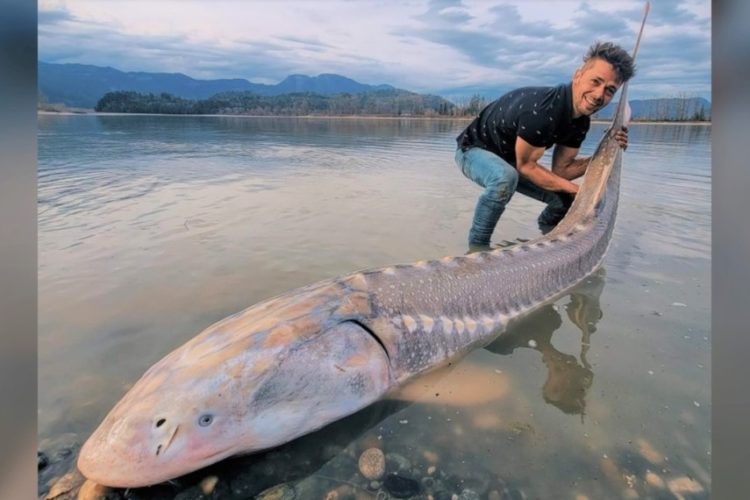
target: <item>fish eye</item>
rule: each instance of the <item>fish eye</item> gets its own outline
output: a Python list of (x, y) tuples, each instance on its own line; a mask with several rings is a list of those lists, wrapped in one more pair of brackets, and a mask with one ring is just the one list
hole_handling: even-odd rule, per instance
[(205, 427), (210, 425), (213, 421), (213, 415), (209, 414), (204, 414), (199, 417), (199, 418), (198, 422), (200, 426)]

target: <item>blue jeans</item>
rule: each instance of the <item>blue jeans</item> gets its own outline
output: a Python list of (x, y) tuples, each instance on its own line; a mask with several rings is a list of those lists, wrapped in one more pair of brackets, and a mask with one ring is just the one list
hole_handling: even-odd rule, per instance
[(471, 148), (464, 152), (459, 148), (455, 155), (455, 160), (465, 176), (485, 189), (478, 199), (471, 228), (469, 234), (469, 246), (488, 246), (495, 227), (506, 206), (516, 191), (548, 204), (537, 219), (542, 232), (547, 232), (564, 217), (573, 201), (574, 196), (542, 189), (520, 176), (515, 168), (493, 153), (480, 148)]

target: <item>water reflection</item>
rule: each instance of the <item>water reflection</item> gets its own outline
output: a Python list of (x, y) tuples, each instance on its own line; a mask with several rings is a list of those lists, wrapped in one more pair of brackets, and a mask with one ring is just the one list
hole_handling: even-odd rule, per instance
[(542, 388), (542, 394), (545, 401), (568, 414), (585, 416), (586, 394), (592, 385), (594, 374), (591, 365), (585, 357), (590, 347), (591, 336), (596, 330), (596, 324), (603, 316), (599, 300), (605, 284), (605, 272), (602, 267), (570, 292), (570, 300), (564, 307), (570, 321), (577, 326), (581, 333), (581, 344), (578, 359), (574, 355), (561, 352), (552, 344), (552, 335), (564, 324), (555, 304), (549, 304), (530, 316), (523, 319), (504, 334), (485, 348), (491, 352), (502, 355), (512, 354), (516, 348), (530, 348), (542, 354), (542, 361), (548, 370), (547, 378)]
[(251, 134), (282, 134), (286, 139), (293, 138), (328, 136), (335, 138), (347, 137), (360, 138), (369, 136), (398, 138), (409, 137), (424, 137), (425, 133), (452, 133), (466, 120), (454, 119), (428, 120), (397, 118), (343, 119), (295, 117), (199, 116), (166, 116), (100, 115), (95, 117), (97, 125), (107, 131), (117, 133), (133, 132), (140, 134), (147, 130), (162, 134), (172, 131), (198, 132), (209, 135), (201, 135), (202, 139), (210, 139), (212, 134), (240, 133), (244, 135)]

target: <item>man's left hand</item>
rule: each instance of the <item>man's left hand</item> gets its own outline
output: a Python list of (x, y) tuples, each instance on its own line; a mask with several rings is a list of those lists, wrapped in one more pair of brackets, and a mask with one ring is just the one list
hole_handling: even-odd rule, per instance
[(626, 150), (628, 145), (628, 131), (627, 127), (623, 127), (615, 133), (614, 137), (617, 142), (623, 150)]

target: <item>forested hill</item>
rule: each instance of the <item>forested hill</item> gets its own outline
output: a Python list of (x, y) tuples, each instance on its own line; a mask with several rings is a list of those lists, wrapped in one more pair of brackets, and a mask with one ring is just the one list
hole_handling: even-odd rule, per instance
[(265, 116), (306, 116), (310, 115), (331, 116), (365, 115), (384, 116), (448, 116), (457, 114), (457, 106), (440, 97), (393, 89), (391, 90), (375, 90), (357, 94), (341, 93), (333, 95), (323, 95), (309, 92), (305, 93), (293, 93), (276, 96), (264, 96), (251, 92), (224, 92), (203, 100), (188, 100), (167, 93), (157, 94), (143, 94), (135, 92), (118, 91), (105, 94), (96, 105), (95, 110), (101, 112), (186, 114), (237, 114)]

